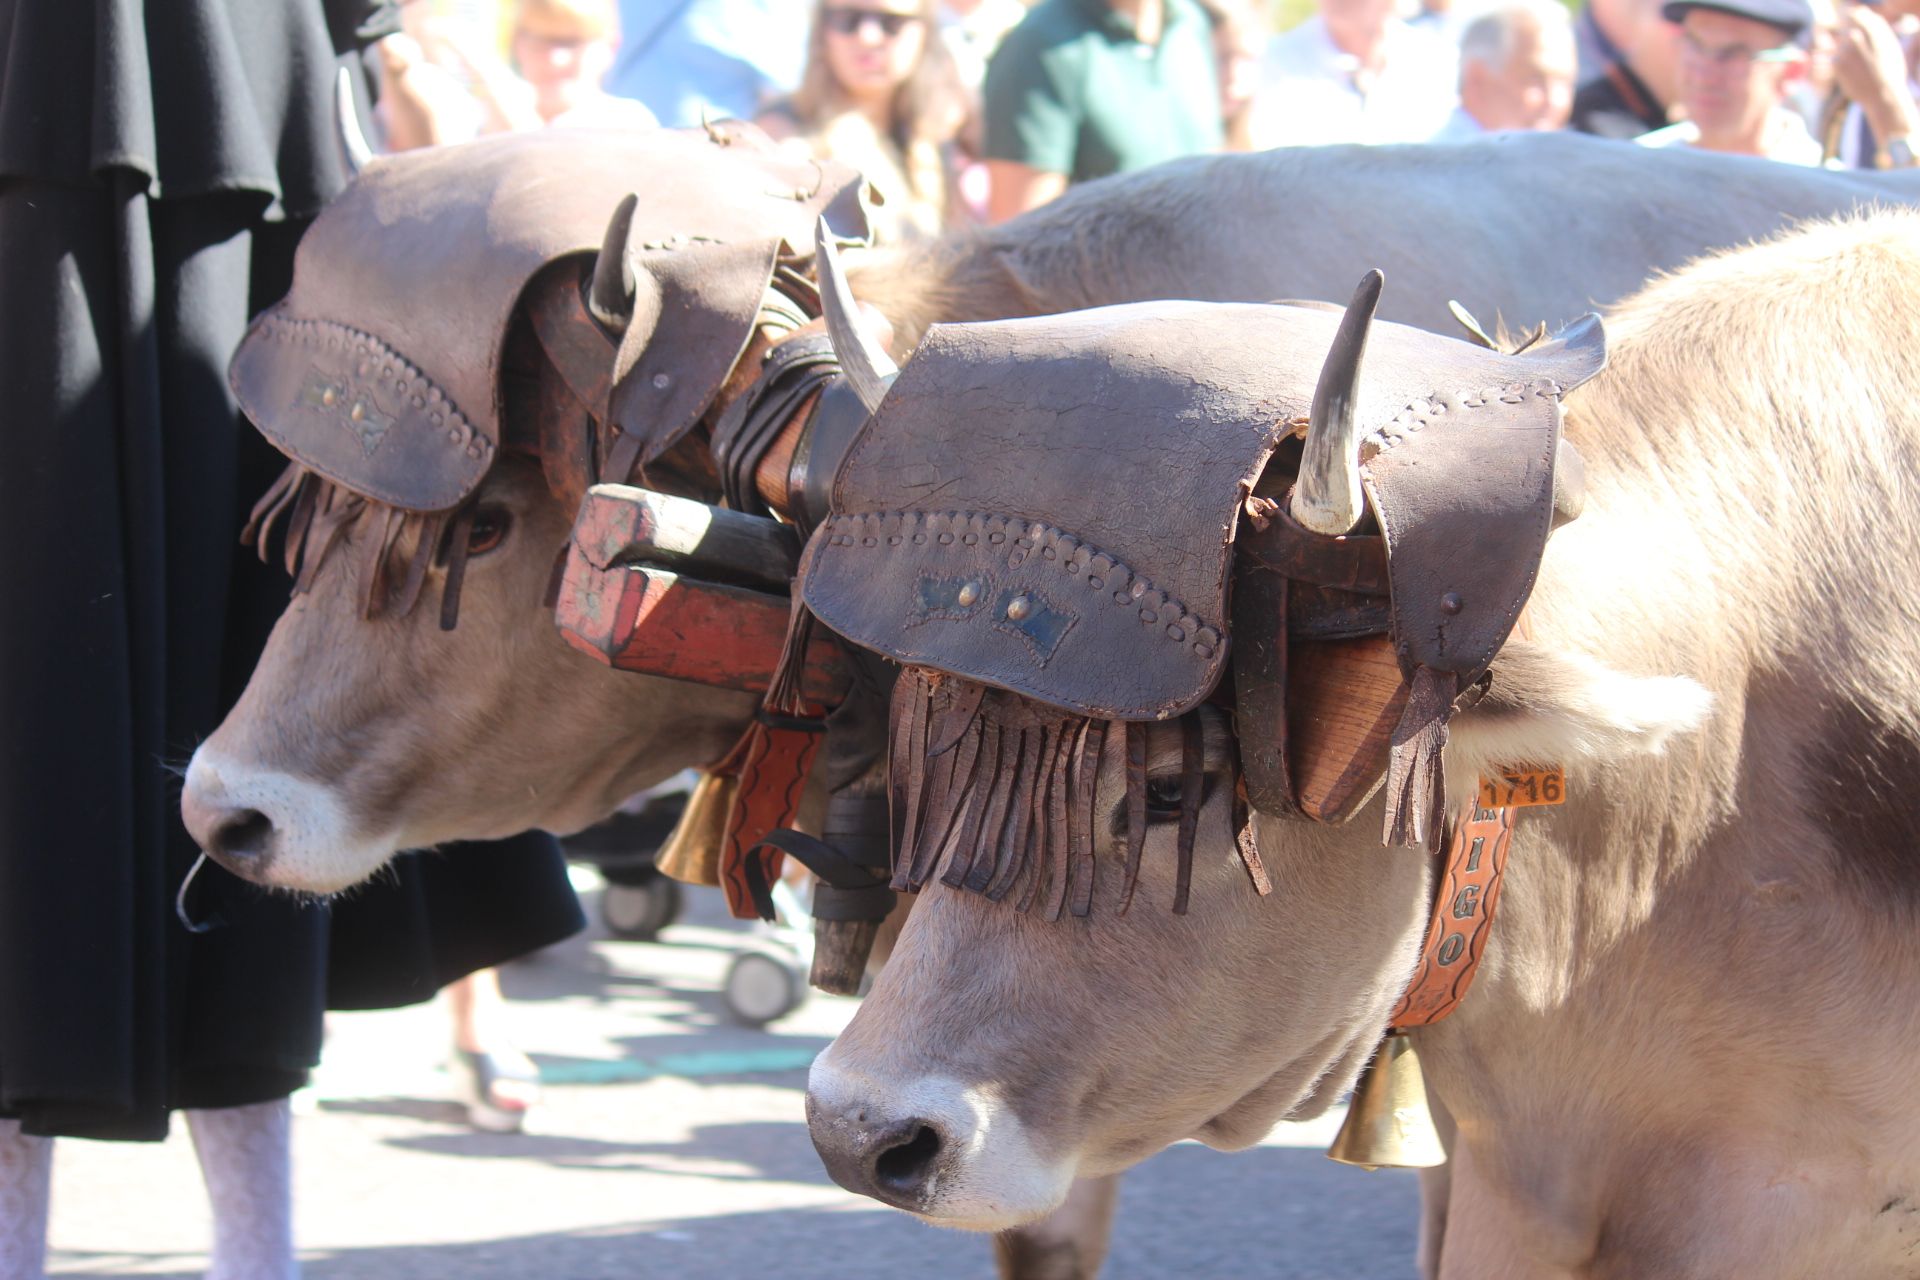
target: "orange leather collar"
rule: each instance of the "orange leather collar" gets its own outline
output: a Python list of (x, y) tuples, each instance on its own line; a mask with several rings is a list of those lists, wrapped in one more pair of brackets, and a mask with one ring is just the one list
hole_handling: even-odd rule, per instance
[(1449, 1015), (1466, 996), (1483, 953), (1496, 909), (1516, 816), (1514, 808), (1482, 808), (1477, 801), (1469, 804), (1456, 818), (1443, 867), (1439, 869), (1430, 922), (1414, 977), (1389, 1018), (1390, 1032), (1397, 1033), (1411, 1027), (1431, 1025)]

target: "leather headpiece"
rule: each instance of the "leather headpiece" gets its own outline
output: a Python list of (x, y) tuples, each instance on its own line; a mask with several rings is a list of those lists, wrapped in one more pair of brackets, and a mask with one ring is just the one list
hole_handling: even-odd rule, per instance
[[(1561, 396), (1600, 370), (1605, 346), (1595, 317), (1522, 355), (1488, 350), (1395, 324), (1369, 324), (1381, 281), (1371, 275), (1344, 315), (1300, 306), (1155, 302), (1023, 320), (936, 327), (887, 389), (838, 471), (830, 517), (817, 528), (803, 557), (799, 590), (811, 612), (840, 635), (910, 667), (895, 689), (890, 756), (896, 833), (893, 888), (913, 891), (936, 873), (948, 884), (1086, 915), (1093, 901), (1096, 782), (1103, 750), (1125, 755), (1127, 845), (1118, 905), (1124, 911), (1136, 884), (1149, 807), (1145, 722), (1181, 716), (1221, 688), (1232, 644), (1242, 768), (1234, 789), (1239, 850), (1257, 889), (1269, 888), (1245, 809), (1296, 813), (1285, 745), (1290, 636), (1392, 637), (1401, 712), (1389, 763), (1369, 765), (1373, 786), (1386, 771), (1389, 842), (1422, 844), (1436, 832), (1427, 819), (1444, 788), (1438, 759), (1456, 697), (1483, 674), (1525, 605), (1554, 518)], [(1310, 463), (1317, 441), (1356, 438), (1364, 506), (1334, 534), (1316, 534), (1289, 520), (1275, 496), (1329, 486)], [(1175, 911), (1185, 910), (1204, 779), (1198, 719), (1183, 720)], [(1249, 570), (1279, 579), (1277, 593), (1248, 581)], [(1259, 529), (1235, 544), (1244, 512)], [(1288, 440), (1312, 422), (1303, 449)]]
[(375, 163), (321, 214), (298, 247), (291, 293), (256, 320), (233, 358), (229, 376), (242, 407), (274, 444), (300, 464), (353, 493), (411, 512), (447, 511), (473, 492), (504, 446), (500, 373), (510, 321), (527, 283), (547, 264), (598, 250), (611, 213), (629, 191), (641, 194), (626, 241), (638, 302), (622, 343), (614, 401), (625, 401), (626, 426), (653, 439), (684, 433), (707, 409), (744, 346), (779, 256), (809, 252), (814, 221), (823, 210), (848, 229), (862, 226), (858, 176), (847, 169), (779, 157), (758, 131), (730, 123), (725, 129), (637, 133), (558, 129), (388, 157)]

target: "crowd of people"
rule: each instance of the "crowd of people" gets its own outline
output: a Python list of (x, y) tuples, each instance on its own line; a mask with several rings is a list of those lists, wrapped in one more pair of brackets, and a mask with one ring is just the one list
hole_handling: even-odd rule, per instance
[(788, 145), (848, 162), (868, 174), (884, 200), (877, 222), (882, 237), (928, 236), (963, 221), (999, 221), (1050, 200), (1070, 184), (1199, 152), (1339, 143), (1454, 143), (1508, 131), (1568, 129), (1655, 146), (1687, 146), (1803, 164), (1878, 167), (1912, 164), (1920, 0), (1594, 0), (1573, 13), (1557, 0), (1317, 0), (1305, 19), (1274, 35), (1271, 10), (1251, 0), (511, 0), (506, 36), (486, 41), (452, 15), (459, 0), (414, 0), (408, 35), (382, 43), (389, 84), (413, 90), (384, 95), (389, 144), (397, 147), (545, 124), (691, 124), (727, 116), (750, 118)]

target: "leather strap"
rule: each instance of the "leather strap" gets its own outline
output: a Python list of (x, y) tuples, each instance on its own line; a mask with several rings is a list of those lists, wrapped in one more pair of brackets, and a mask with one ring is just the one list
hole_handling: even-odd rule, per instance
[(1452, 1013), (1464, 998), (1472, 982), (1491, 930), (1516, 816), (1513, 808), (1484, 809), (1472, 802), (1457, 816), (1445, 863), (1438, 873), (1431, 918), (1416, 974), (1390, 1016), (1390, 1035), (1411, 1027), (1431, 1025)]
[[(764, 844), (768, 835), (794, 821), (814, 757), (824, 735), (825, 721), (758, 717), (727, 756), (710, 772), (738, 778), (739, 786), (727, 815), (719, 866), (720, 881), (732, 916), (742, 919), (772, 919), (765, 890), (779, 875), (784, 856), (779, 848)], [(756, 880), (763, 890), (760, 896), (753, 891)]]
[(714, 427), (711, 450), (719, 472), (727, 506), (755, 514), (770, 514), (755, 486), (757, 464), (825, 383), (839, 376), (839, 365), (827, 335), (817, 334), (787, 339), (768, 349), (755, 381), (727, 407)]

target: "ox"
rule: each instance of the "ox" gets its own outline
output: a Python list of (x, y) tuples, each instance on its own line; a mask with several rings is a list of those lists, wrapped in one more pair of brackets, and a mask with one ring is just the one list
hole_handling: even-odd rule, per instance
[[(1860, 1277), (1914, 1274), (1920, 1263), (1920, 1096), (1913, 1087), (1920, 976), (1920, 642), (1911, 605), (1920, 558), (1920, 374), (1904, 356), (1920, 321), (1920, 218), (1904, 212), (1825, 224), (1694, 264), (1613, 310), (1610, 366), (1569, 401), (1565, 435), (1586, 461), (1585, 511), (1550, 541), (1531, 598), (1531, 633), (1493, 658), (1491, 692), (1455, 718), (1444, 761), (1454, 807), (1496, 766), (1564, 763), (1570, 792), (1563, 806), (1522, 812), (1485, 961), (1471, 992), (1447, 1020), (1413, 1031), (1429, 1089), (1458, 1124), (1439, 1273), (1445, 1277)], [(1150, 821), (1134, 905), (1124, 912), (1129, 762), (1110, 748), (1093, 778), (1092, 866), (1104, 866), (1087, 916), (1049, 922), (931, 875), (871, 996), (812, 1071), (808, 1110), (816, 1143), (841, 1181), (938, 1224), (1000, 1229), (1051, 1209), (1075, 1179), (1111, 1173), (1185, 1137), (1230, 1149), (1333, 1105), (1372, 1053), (1420, 954), (1431, 888), (1427, 857), (1379, 845), (1379, 802), (1344, 827), (1253, 813), (1252, 828), (1274, 895), (1256, 896), (1236, 844), (1237, 742), (1224, 715), (1201, 705), (1196, 758), (1173, 722), (1147, 727), (1144, 766), (1160, 801), (1195, 789), (1182, 757), (1204, 769), (1188, 912), (1173, 915), (1176, 828)], [(925, 823), (967, 825), (990, 794), (979, 788)], [(1149, 536), (1168, 516), (1142, 512)]]
[[(1485, 315), (1565, 319), (1711, 247), (1739, 243), (1799, 219), (1920, 192), (1906, 179), (1872, 180), (1678, 152), (1652, 154), (1576, 138), (1544, 137), (1447, 150), (1335, 148), (1199, 159), (1089, 185), (1007, 226), (919, 250), (869, 254), (851, 267), (854, 286), (910, 343), (930, 320), (1020, 315), (1160, 296), (1232, 300), (1338, 296), (1363, 267), (1379, 262), (1396, 274), (1386, 315), (1433, 328), (1452, 327), (1443, 300), (1456, 296)], [(481, 535), (464, 583), (460, 626), (439, 631), (428, 610), (362, 621), (367, 569), (357, 554), (332, 557), (283, 616), (239, 705), (193, 758), (183, 795), (183, 816), (200, 843), (250, 879), (311, 892), (331, 892), (367, 877), (398, 850), (537, 826), (567, 832), (599, 819), (633, 791), (721, 755), (745, 727), (757, 700), (747, 695), (606, 671), (567, 649), (539, 606), (573, 514), (529, 462), (505, 457), (466, 500)], [(373, 508), (344, 538), (372, 538)], [(1565, 186), (1542, 187), (1540, 174), (1557, 174)]]

